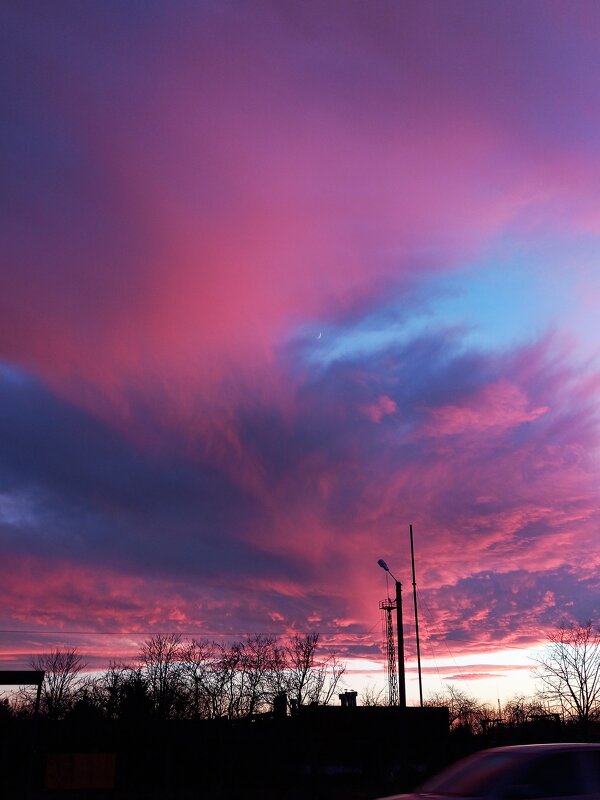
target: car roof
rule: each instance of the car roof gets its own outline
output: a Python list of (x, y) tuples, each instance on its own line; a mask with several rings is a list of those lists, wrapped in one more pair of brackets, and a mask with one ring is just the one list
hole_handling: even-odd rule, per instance
[(491, 752), (504, 752), (519, 753), (546, 752), (558, 750), (600, 750), (600, 743), (568, 742), (564, 743), (541, 743), (500, 747), (487, 750), (480, 751), (480, 753)]

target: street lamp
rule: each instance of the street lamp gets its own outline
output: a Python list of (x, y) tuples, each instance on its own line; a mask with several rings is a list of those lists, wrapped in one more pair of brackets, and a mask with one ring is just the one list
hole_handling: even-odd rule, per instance
[(399, 707), (403, 709), (406, 708), (406, 694), (405, 677), (404, 654), (404, 643), (402, 613), (402, 602), (401, 593), (402, 589), (400, 581), (396, 579), (383, 559), (379, 559), (377, 563), (380, 567), (386, 571), (394, 581), (396, 590), (397, 631), (398, 643), (398, 670), (399, 692)]

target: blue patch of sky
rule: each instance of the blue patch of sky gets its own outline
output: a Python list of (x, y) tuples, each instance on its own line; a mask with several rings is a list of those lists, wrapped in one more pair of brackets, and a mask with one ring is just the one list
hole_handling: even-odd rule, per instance
[(404, 291), (392, 301), (355, 319), (331, 322), (314, 322), (297, 331), (304, 346), (305, 356), (310, 363), (325, 365), (334, 361), (379, 352), (395, 345), (403, 345), (421, 336), (452, 329), (463, 348), (496, 351), (510, 348), (543, 335), (551, 327), (555, 310), (552, 296), (544, 292), (541, 273), (528, 269), (518, 256), (510, 260), (500, 259), (472, 266), (456, 272), (431, 274), (425, 277), (409, 292)]
[(506, 349), (537, 338), (551, 327), (553, 316), (551, 299), (547, 297), (540, 283), (540, 276), (517, 257), (510, 261), (503, 259), (472, 267), (442, 278), (436, 284), (438, 291), (431, 301), (429, 307), (431, 321), (462, 328), (464, 346), (487, 350)]
[(17, 493), (0, 493), (0, 525), (5, 524), (14, 527), (20, 527), (33, 524), (36, 520), (33, 504), (27, 496)]
[(29, 382), (31, 379), (25, 371), (7, 362), (0, 361), (0, 384), (3, 383), (15, 385), (23, 385)]

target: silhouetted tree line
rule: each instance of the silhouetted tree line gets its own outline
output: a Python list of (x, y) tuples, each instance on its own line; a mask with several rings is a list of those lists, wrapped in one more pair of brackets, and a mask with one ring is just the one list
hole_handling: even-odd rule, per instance
[[(277, 697), (292, 710), (309, 704), (327, 705), (335, 696), (346, 667), (334, 654), (320, 654), (318, 634), (296, 635), (284, 643), (272, 636), (255, 635), (229, 646), (206, 640), (185, 639), (176, 634), (156, 634), (145, 641), (132, 665), (113, 661), (102, 675), (87, 674), (85, 662), (76, 649), (58, 649), (30, 660), (31, 669), (46, 671), (41, 697), (41, 713), (51, 719), (94, 714), (109, 719), (241, 719), (272, 710)], [(578, 726), (586, 737), (591, 725), (600, 725), (600, 632), (589, 622), (582, 625), (562, 625), (552, 634), (536, 662), (539, 690), (534, 697), (515, 696), (501, 707), (486, 704), (450, 683), (427, 698), (425, 705), (448, 707), (451, 732), (477, 736), (499, 726), (515, 728), (535, 720), (556, 720)], [(0, 717), (32, 715), (35, 693), (24, 688), (10, 701), (0, 701)], [(385, 690), (365, 689), (358, 700), (362, 706), (385, 706)]]
[(450, 731), (467, 733), (475, 735), (489, 732), (493, 727), (517, 728), (528, 723), (557, 722), (577, 728), (583, 738), (587, 738), (592, 726), (600, 727), (600, 631), (589, 621), (584, 624), (563, 624), (549, 636), (548, 643), (535, 660), (536, 666), (534, 672), (539, 688), (534, 697), (516, 696), (498, 708), (479, 701), (475, 698), (451, 685), (447, 685), (443, 691), (430, 696), (426, 705), (449, 707)]
[(475, 697), (451, 684), (447, 684), (442, 691), (431, 694), (425, 701), (426, 706), (443, 706), (449, 709), (450, 732), (478, 735), (487, 732), (491, 726), (500, 725), (511, 727), (518, 727), (536, 719), (550, 717), (554, 712), (539, 693), (532, 697), (517, 694), (501, 707), (482, 702)]
[[(57, 649), (48, 654), (35, 657), (29, 662), (32, 669), (45, 671), (45, 679), (42, 687), (40, 713), (52, 719), (97, 715), (109, 719), (192, 719), (245, 718), (272, 710), (277, 697), (291, 709), (310, 704), (328, 704), (334, 696), (346, 666), (333, 654), (320, 654), (318, 633), (296, 635), (284, 643), (271, 636), (255, 635), (229, 646), (206, 640), (186, 639), (176, 634), (156, 634), (145, 641), (132, 665), (112, 660), (104, 674), (94, 676), (86, 672), (87, 665), (76, 649)], [(22, 716), (34, 714), (34, 692), (24, 687), (0, 712)]]

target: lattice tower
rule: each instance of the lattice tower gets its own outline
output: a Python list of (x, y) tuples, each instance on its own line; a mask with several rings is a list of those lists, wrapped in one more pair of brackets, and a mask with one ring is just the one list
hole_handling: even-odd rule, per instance
[(380, 602), (379, 606), (382, 611), (382, 623), (387, 660), (388, 698), (388, 705), (393, 706), (398, 706), (399, 701), (395, 643), (394, 638), (394, 631), (392, 617), (392, 613), (396, 608), (396, 601), (389, 598)]

